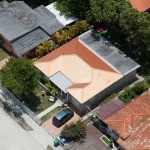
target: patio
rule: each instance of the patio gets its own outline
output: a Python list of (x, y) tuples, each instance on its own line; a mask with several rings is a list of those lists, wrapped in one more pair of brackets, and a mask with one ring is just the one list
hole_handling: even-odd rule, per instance
[(42, 125), (54, 138), (57, 137), (58, 133), (59, 135), (61, 131), (66, 124), (70, 124), (71, 122), (75, 122), (80, 119), (81, 119), (80, 116), (78, 116), (74, 111), (74, 116), (65, 124), (59, 128), (58, 128), (52, 124), (52, 118), (51, 118), (43, 123)]

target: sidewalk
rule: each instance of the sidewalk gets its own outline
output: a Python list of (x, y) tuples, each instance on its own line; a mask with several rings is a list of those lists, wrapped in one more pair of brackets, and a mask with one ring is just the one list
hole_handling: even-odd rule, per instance
[(24, 114), (23, 113), (22, 117), (28, 125), (32, 128), (33, 128), (33, 131), (28, 131), (28, 133), (38, 141), (39, 144), (40, 142), (40, 146), (41, 145), (46, 149), (49, 144), (53, 149), (54, 150), (63, 150), (61, 146), (56, 147), (52, 146), (55, 144), (53, 142), (54, 138), (41, 126), (40, 126), (33, 121), (28, 115)]
[(62, 105), (59, 101), (58, 99), (54, 104), (39, 114), (36, 116), (39, 118), (43, 117), (45, 115), (55, 108)]
[[(40, 126), (36, 123), (35, 122), (35, 121), (31, 119), (31, 117), (24, 113), (22, 116), (22, 117), (25, 121), (33, 130), (34, 131), (28, 131), (25, 133), (29, 133), (42, 147), (46, 150), (47, 146), (50, 145), (53, 149), (54, 150), (63, 150), (61, 146), (56, 147), (52, 146), (55, 144), (53, 142), (54, 138), (41, 126)], [(6, 100), (10, 102), (8, 103), (13, 103), (13, 100), (11, 96), (10, 97), (8, 93), (8, 96), (7, 93), (5, 93), (1, 90), (2, 86), (0, 89), (0, 98), (5, 102)]]

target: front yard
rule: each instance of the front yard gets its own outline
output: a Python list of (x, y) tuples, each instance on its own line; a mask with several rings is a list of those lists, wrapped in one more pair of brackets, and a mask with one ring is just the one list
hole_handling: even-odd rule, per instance
[(46, 89), (39, 84), (39, 87), (38, 87), (31, 93), (27, 95), (23, 95), (21, 98), (25, 103), (34, 113), (38, 114), (45, 110), (46, 109), (54, 104), (54, 102), (49, 101), (49, 98), (51, 94), (47, 91), (46, 90)]
[(56, 114), (62, 109), (62, 106), (59, 106), (57, 107), (45, 115), (41, 118), (41, 121), (44, 122), (51, 118)]

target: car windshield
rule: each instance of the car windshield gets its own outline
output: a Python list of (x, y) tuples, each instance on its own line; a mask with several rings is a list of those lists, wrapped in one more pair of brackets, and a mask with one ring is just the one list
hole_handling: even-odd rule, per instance
[(60, 120), (67, 115), (67, 112), (64, 110), (60, 111), (60, 112), (56, 114), (55, 119), (56, 117), (59, 121)]
[(65, 110), (67, 114), (72, 114), (72, 111), (68, 108), (66, 109)]

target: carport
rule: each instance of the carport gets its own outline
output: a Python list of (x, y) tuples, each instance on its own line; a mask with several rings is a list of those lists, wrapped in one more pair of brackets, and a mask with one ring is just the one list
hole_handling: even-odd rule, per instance
[(68, 101), (68, 95), (66, 89), (72, 85), (74, 85), (72, 84), (74, 83), (61, 72), (59, 71), (57, 72), (50, 77), (49, 80), (59, 88), (61, 92), (60, 93), (61, 98), (60, 96), (61, 101), (62, 100), (65, 100), (65, 102)]
[(94, 120), (94, 125), (103, 133), (107, 133), (107, 123), (106, 125), (105, 120), (117, 112), (125, 106), (125, 104), (122, 100), (121, 102), (117, 97), (113, 99), (105, 104), (106, 105), (100, 106), (93, 112), (96, 116), (96, 118)]

